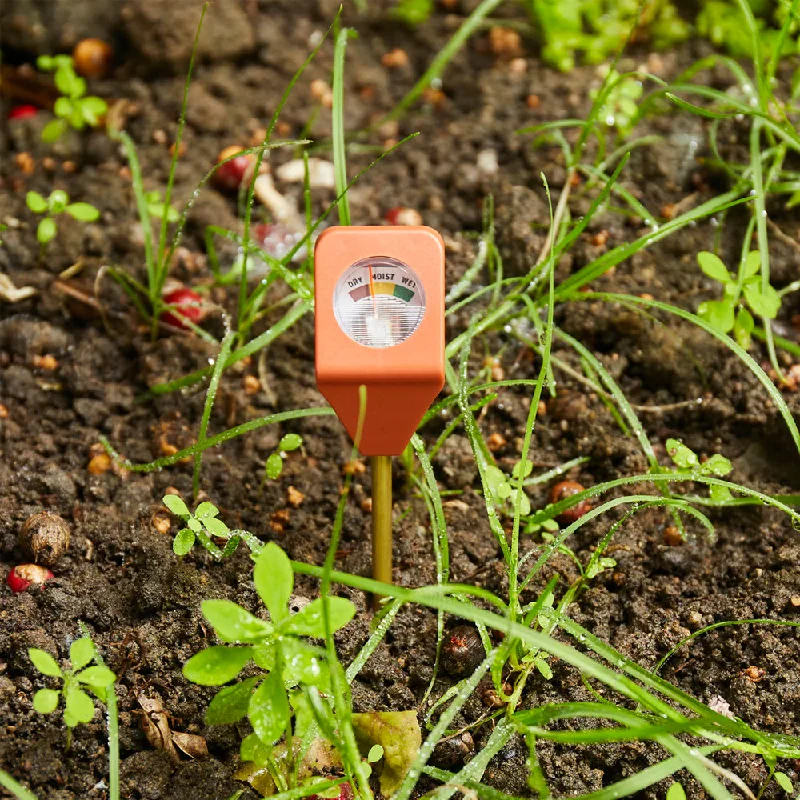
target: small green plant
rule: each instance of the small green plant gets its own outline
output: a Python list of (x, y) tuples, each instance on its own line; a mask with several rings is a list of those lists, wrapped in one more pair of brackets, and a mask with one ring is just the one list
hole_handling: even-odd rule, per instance
[(297, 434), (286, 434), (280, 440), (277, 450), (268, 457), (265, 467), (265, 479), (275, 480), (280, 476), (283, 470), (283, 466), (284, 460), (289, 452), (296, 450), (302, 446), (303, 441), (301, 436)]
[[(183, 521), (186, 526), (177, 533), (173, 541), (173, 550), (179, 557), (189, 553), (197, 541), (217, 559), (226, 558), (234, 552), (243, 539), (253, 552), (258, 553), (263, 546), (257, 538), (248, 532), (239, 530), (231, 531), (225, 523), (218, 518), (219, 509), (210, 502), (199, 503), (193, 514), (181, 498), (175, 495), (167, 495), (161, 500), (169, 510)], [(215, 543), (214, 539), (224, 541), (225, 545), (222, 549)]]
[(42, 254), (48, 244), (57, 234), (57, 226), (54, 218), (62, 213), (66, 213), (75, 219), (84, 222), (91, 222), (97, 220), (99, 216), (99, 211), (89, 203), (83, 202), (70, 203), (66, 192), (56, 189), (46, 198), (34, 191), (29, 191), (26, 196), (26, 205), (33, 213), (44, 215), (37, 227), (37, 239), (40, 244)]
[[(702, 463), (696, 453), (677, 439), (670, 438), (665, 442), (667, 453), (675, 465), (674, 467), (662, 467), (650, 469), (654, 473), (662, 473), (669, 472), (680, 475), (695, 475), (703, 477), (723, 478), (733, 470), (731, 462), (721, 454), (714, 454)], [(709, 488), (709, 496), (711, 501), (716, 504), (723, 504), (731, 500), (731, 492), (727, 487), (712, 485)]]
[[(515, 483), (519, 479), (521, 462), (518, 462), (513, 468), (511, 477), (507, 476), (504, 472), (494, 465), (488, 466), (485, 473), (487, 484), (499, 513), (505, 516), (513, 516), (519, 496), (520, 512), (521, 516), (528, 516), (531, 510), (530, 501), (524, 492), (520, 493)], [(533, 463), (527, 460), (525, 462), (523, 478), (528, 477), (532, 471)]]
[(701, 270), (709, 277), (721, 283), (723, 287), (723, 299), (715, 301), (707, 301), (700, 304), (697, 314), (719, 332), (727, 334), (732, 331), (735, 339), (745, 349), (749, 348), (754, 327), (754, 315), (772, 320), (777, 317), (781, 303), (781, 297), (771, 285), (762, 285), (760, 251), (750, 251), (741, 263), (736, 277), (732, 276), (720, 258), (712, 253), (704, 251), (697, 256)]
[(180, 213), (171, 205), (167, 207), (162, 198), (160, 190), (145, 192), (144, 197), (147, 204), (147, 210), (151, 217), (160, 219), (166, 215), (167, 222), (171, 224), (178, 222), (180, 218)]
[[(620, 136), (626, 136), (637, 116), (637, 103), (643, 92), (642, 82), (634, 75), (620, 75), (614, 70), (605, 69), (602, 76), (611, 84), (598, 113), (598, 117), (609, 127), (615, 128)], [(592, 89), (589, 96), (593, 101), (598, 97), (600, 89)]]
[[(242, 740), (241, 759), (265, 764), (281, 792), (293, 785), (295, 741), (303, 738), (315, 720), (325, 735), (339, 727), (324, 696), (330, 695), (332, 680), (326, 650), (310, 643), (308, 638), (321, 639), (326, 637), (325, 606), (328, 612), (330, 634), (345, 626), (355, 615), (355, 607), (348, 599), (333, 596), (314, 600), (293, 615), (288, 605), (294, 588), (294, 574), (288, 557), (276, 544), (268, 543), (256, 557), (253, 577), (256, 589), (269, 614), (269, 621), (259, 618), (235, 603), (221, 599), (203, 601), (201, 612), (224, 644), (211, 646), (194, 655), (184, 666), (183, 673), (190, 682), (205, 686), (223, 686), (210, 703), (205, 717), (209, 724), (232, 724), (247, 716), (254, 732)], [(228, 687), (251, 661), (259, 671)], [(279, 750), (278, 743), (282, 737), (285, 741)]]
[(61, 94), (54, 104), (55, 119), (46, 124), (42, 132), (42, 141), (53, 142), (63, 136), (70, 127), (76, 130), (81, 130), (85, 127), (97, 127), (107, 110), (107, 103), (97, 96), (86, 96), (86, 81), (75, 73), (72, 57), (65, 55), (48, 56), (44, 55), (37, 58), (37, 65), (40, 70), (54, 73), (55, 86)]
[(113, 685), (115, 678), (114, 673), (106, 667), (98, 664), (90, 665), (96, 654), (94, 643), (89, 637), (83, 637), (74, 641), (70, 648), (70, 656), (71, 668), (62, 670), (54, 658), (46, 652), (37, 648), (29, 648), (28, 654), (34, 666), (44, 676), (60, 679), (61, 685), (59, 689), (44, 688), (37, 691), (33, 699), (33, 707), (40, 714), (50, 714), (59, 706), (60, 698), (64, 699), (63, 719), (68, 731), (80, 724), (91, 721), (95, 712), (94, 702), (89, 692), (93, 693), (103, 704), (107, 703), (109, 687)]
[(392, 17), (411, 27), (419, 25), (425, 22), (430, 16), (434, 8), (433, 0), (398, 0), (397, 4), (392, 8), (390, 13)]

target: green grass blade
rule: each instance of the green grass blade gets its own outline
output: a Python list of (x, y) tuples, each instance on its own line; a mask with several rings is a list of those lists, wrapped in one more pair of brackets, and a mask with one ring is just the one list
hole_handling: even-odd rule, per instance
[[(219, 384), (234, 336), (230, 331), (223, 340), (215, 362), (207, 391), (198, 434), (197, 445), (201, 444), (206, 441), (206, 435), (211, 413)], [(193, 495), (196, 500), (198, 494), (203, 450), (198, 450), (194, 456), (193, 479)]]
[(350, 219), (349, 201), (347, 196), (346, 141), (344, 123), (344, 71), (345, 53), (347, 42), (350, 32), (348, 28), (344, 28), (337, 34), (334, 51), (332, 118), (333, 152), (336, 190), (339, 197), (338, 202), (339, 223), (347, 227), (351, 224)]

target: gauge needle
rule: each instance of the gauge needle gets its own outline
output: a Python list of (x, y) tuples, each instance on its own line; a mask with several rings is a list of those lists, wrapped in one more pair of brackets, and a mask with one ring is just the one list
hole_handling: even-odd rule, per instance
[(377, 309), (374, 298), (375, 298), (374, 283), (373, 272), (372, 265), (369, 265), (369, 275), (370, 295), (372, 299), (372, 303), (373, 315), (377, 317)]

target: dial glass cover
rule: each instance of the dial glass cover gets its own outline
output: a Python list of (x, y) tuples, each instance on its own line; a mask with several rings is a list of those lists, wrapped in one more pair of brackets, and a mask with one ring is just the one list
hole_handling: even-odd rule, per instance
[(425, 292), (421, 281), (412, 268), (403, 262), (387, 256), (373, 256), (354, 263), (342, 274), (336, 285), (333, 301), (335, 318), (344, 333), (356, 342), (367, 347), (384, 348), (398, 345), (410, 337), (420, 325), (426, 309)]

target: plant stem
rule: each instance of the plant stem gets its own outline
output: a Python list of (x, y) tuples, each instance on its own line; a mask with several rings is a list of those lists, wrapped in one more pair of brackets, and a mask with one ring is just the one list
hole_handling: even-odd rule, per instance
[(114, 682), (107, 689), (107, 698), (106, 703), (107, 711), (109, 758), (109, 800), (119, 800), (120, 796), (119, 753), (119, 726), (117, 701)]
[[(392, 456), (373, 456), (371, 460), (372, 480), (372, 544), (373, 578), (384, 583), (392, 583)], [(377, 608), (381, 598), (376, 595), (373, 601)]]

